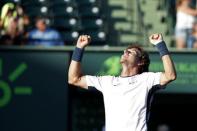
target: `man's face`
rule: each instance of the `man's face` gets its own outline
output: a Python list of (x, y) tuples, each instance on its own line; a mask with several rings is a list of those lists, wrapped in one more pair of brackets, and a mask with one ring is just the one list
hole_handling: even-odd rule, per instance
[(46, 27), (46, 25), (44, 21), (45, 20), (40, 19), (42, 20), (38, 20), (36, 23), (36, 28), (37, 26), (38, 30), (43, 31), (45, 31)]
[(121, 57), (120, 63), (122, 63), (123, 65), (123, 63), (131, 65), (137, 65), (139, 63), (139, 59), (140, 55), (141, 54), (139, 50), (135, 48), (130, 48), (132, 49), (125, 49), (123, 55)]

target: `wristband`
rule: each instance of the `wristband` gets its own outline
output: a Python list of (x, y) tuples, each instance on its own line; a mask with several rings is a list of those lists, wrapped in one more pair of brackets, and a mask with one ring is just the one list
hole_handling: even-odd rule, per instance
[(75, 51), (74, 49), (72, 56), (72, 60), (79, 62), (81, 62), (81, 60), (83, 56), (83, 51), (85, 51), (81, 48), (75, 47)]
[(156, 46), (160, 54), (160, 58), (161, 57), (165, 55), (168, 55), (169, 53), (169, 52), (164, 41), (160, 41), (162, 42), (159, 42)]

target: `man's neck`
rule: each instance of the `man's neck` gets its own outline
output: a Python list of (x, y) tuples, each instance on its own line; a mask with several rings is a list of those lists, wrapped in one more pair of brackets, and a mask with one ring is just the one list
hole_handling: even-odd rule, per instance
[(122, 77), (126, 77), (131, 76), (138, 74), (138, 71), (136, 67), (130, 68), (132, 67), (128, 68), (130, 67), (123, 67), (122, 71), (120, 76)]

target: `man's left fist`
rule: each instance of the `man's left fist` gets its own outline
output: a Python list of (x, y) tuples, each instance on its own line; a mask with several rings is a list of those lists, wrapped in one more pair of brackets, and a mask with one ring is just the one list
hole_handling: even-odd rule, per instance
[(156, 34), (152, 34), (149, 38), (150, 43), (154, 45), (156, 45), (161, 42), (163, 41), (163, 39), (162, 34), (154, 33)]

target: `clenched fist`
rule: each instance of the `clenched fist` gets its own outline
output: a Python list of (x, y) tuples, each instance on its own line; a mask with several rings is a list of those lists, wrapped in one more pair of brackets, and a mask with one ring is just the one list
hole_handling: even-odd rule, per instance
[(77, 41), (77, 47), (79, 48), (83, 48), (87, 46), (90, 42), (91, 41), (91, 37), (88, 35), (80, 35)]
[(154, 44), (152, 45), (157, 45), (159, 43), (163, 41), (163, 39), (162, 34), (161, 34), (155, 33), (157, 34), (152, 34), (149, 38), (150, 43)]

